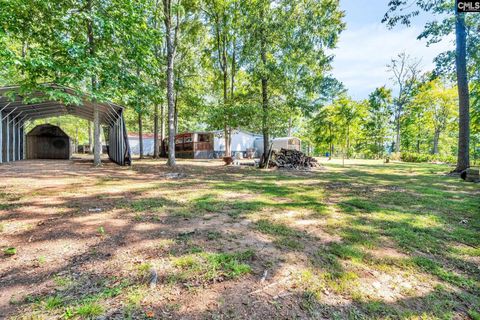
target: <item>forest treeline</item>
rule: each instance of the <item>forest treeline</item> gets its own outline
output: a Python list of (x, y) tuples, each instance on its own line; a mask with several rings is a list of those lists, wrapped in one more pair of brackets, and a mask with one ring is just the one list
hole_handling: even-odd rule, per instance
[[(40, 83), (53, 82), (89, 93), (94, 101), (111, 100), (126, 107), (126, 115), (129, 132), (153, 132), (159, 142), (168, 136), (172, 145), (175, 132), (199, 130), (222, 129), (227, 142), (233, 129), (240, 128), (262, 133), (266, 142), (273, 136), (299, 135), (308, 150), (317, 155), (329, 153), (349, 157), (382, 158), (389, 153), (430, 154), (447, 159), (455, 158), (467, 143), (468, 154), (478, 157), (480, 134), (479, 116), (480, 78), (479, 32), (480, 20), (478, 15), (455, 15), (453, 1), (443, 0), (429, 6), (422, 5), (423, 1), (402, 11), (402, 1), (392, 1), (383, 21), (389, 28), (401, 23), (409, 25), (411, 19), (425, 11), (438, 18), (427, 25), (419, 37), (434, 43), (446, 38), (457, 30), (457, 46), (436, 58), (436, 69), (426, 74), (420, 72), (419, 61), (405, 53), (392, 53), (392, 61), (387, 67), (392, 79), (385, 79), (386, 85), (375, 89), (364, 101), (354, 101), (348, 94), (348, 90), (332, 74), (333, 53), (341, 32), (345, 29), (344, 16), (337, 0), (58, 0), (0, 0), (0, 84), (20, 84), (25, 91), (38, 89)], [(100, 133), (99, 121), (92, 124), (67, 118), (58, 121), (83, 142), (88, 138), (91, 125), (96, 141)], [(458, 38), (465, 39), (466, 76), (468, 80), (469, 110), (465, 108), (465, 88), (457, 74), (459, 61)], [(56, 99), (69, 99), (58, 92), (48, 92)], [(175, 165), (175, 154), (170, 152), (169, 163)], [(465, 109), (471, 118), (465, 123)], [(157, 142), (155, 157), (161, 148)], [(469, 131), (465, 136), (465, 124)]]

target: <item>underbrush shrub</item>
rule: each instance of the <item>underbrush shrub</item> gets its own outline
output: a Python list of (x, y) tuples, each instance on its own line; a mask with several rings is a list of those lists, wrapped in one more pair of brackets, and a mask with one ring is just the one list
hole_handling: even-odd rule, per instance
[(394, 152), (395, 153), (391, 153), (389, 156), (390, 160), (396, 161), (400, 161), (401, 159), (401, 154), (399, 153)]
[(450, 155), (428, 154), (415, 153), (407, 152), (402, 152), (400, 155), (400, 160), (404, 162), (411, 162), (415, 163), (428, 162), (438, 162), (447, 163), (451, 164), (456, 162), (456, 161), (455, 157)]

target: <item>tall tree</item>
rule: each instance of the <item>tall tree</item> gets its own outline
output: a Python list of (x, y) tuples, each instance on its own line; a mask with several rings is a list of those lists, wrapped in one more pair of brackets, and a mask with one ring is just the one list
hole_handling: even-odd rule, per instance
[(456, 65), (457, 83), (459, 102), (459, 129), (457, 165), (455, 171), (460, 172), (470, 167), (470, 159), (469, 155), (470, 151), (470, 113), (469, 90), (466, 55), (467, 57), (467, 34), (464, 14), (457, 11), (455, 14), (456, 55)]
[(191, 29), (191, 24), (198, 20), (198, 4), (196, 0), (162, 0), (163, 6), (163, 16), (166, 50), (166, 81), (167, 93), (168, 115), (168, 121), (169, 151), (167, 164), (170, 166), (176, 166), (175, 152), (176, 118), (177, 110), (176, 109), (178, 97), (175, 88), (176, 73), (175, 65), (177, 52), (180, 45), (180, 35), (182, 32), (182, 37), (187, 35)]
[[(101, 160), (102, 146), (100, 138), (101, 131), (98, 105), (95, 97), (97, 89), (97, 77), (96, 73), (91, 73), (91, 92), (93, 96), (93, 99), (92, 103), (94, 108), (93, 115), (93, 126), (94, 156), (94, 165), (97, 166), (101, 165)], [(95, 15), (94, 11), (93, 0), (87, 0), (87, 7), (86, 5), (87, 17), (86, 21), (87, 29), (88, 42), (89, 54), (89, 58), (94, 62), (96, 58), (96, 50), (94, 24), (94, 19)]]
[(340, 138), (340, 143), (343, 147), (343, 156), (349, 159), (352, 155), (352, 137), (358, 136), (357, 134), (360, 122), (364, 115), (363, 104), (352, 100), (352, 99), (347, 96), (340, 96), (334, 103), (334, 116), (336, 124), (337, 125)]
[(420, 87), (419, 91), (412, 102), (415, 107), (422, 109), (422, 114), (425, 119), (424, 125), (432, 129), (432, 137), (431, 154), (439, 154), (439, 143), (441, 136), (444, 132), (457, 118), (458, 113), (456, 112), (455, 107), (457, 103), (457, 96), (455, 92), (456, 88), (449, 88), (444, 85), (439, 78), (427, 82)]
[(392, 74), (392, 79), (397, 87), (398, 95), (394, 100), (394, 108), (395, 138), (395, 152), (400, 152), (401, 144), (401, 119), (404, 107), (412, 99), (414, 87), (417, 83), (419, 72), (419, 67), (420, 61), (412, 58), (405, 53), (400, 53), (396, 58), (392, 59), (388, 67), (389, 72)]
[(176, 166), (175, 151), (175, 137), (176, 133), (175, 122), (175, 103), (174, 98), (175, 94), (174, 89), (174, 64), (178, 38), (180, 21), (180, 10), (181, 0), (176, 1), (174, 0), (163, 0), (163, 6), (166, 42), (167, 54), (167, 82), (166, 80), (167, 90), (168, 116), (168, 125), (169, 145), (168, 160), (167, 164), (170, 166)]
[(215, 61), (213, 65), (217, 66), (221, 75), (223, 101), (221, 103), (223, 135), (225, 142), (225, 156), (231, 156), (231, 140), (232, 128), (236, 125), (235, 120), (237, 119), (235, 110), (236, 108), (234, 99), (235, 87), (235, 78), (237, 71), (237, 60), (239, 57), (237, 52), (239, 7), (239, 0), (206, 0), (204, 10), (206, 17), (206, 21), (211, 31), (212, 39), (212, 50), (211, 55)]
[(155, 86), (161, 89), (157, 90), (156, 98), (154, 102), (154, 123), (153, 127), (154, 139), (154, 145), (153, 158), (159, 158), (165, 149), (164, 141), (165, 137), (165, 111), (163, 93), (166, 88), (165, 82), (166, 74), (166, 53), (164, 27), (162, 2), (161, 0), (155, 0), (151, 2), (151, 19), (149, 19), (153, 32), (153, 36), (150, 45), (150, 49), (153, 56), (154, 66), (156, 73), (155, 80), (156, 78)]
[[(306, 106), (318, 106), (317, 100), (322, 93), (318, 91), (327, 76), (332, 58), (327, 52), (336, 45), (339, 33), (345, 28), (342, 20), (343, 14), (337, 1), (323, 0), (318, 1), (312, 0), (302, 1), (284, 0), (280, 1), (266, 0), (244, 0), (241, 5), (245, 21), (244, 26), (244, 57), (246, 65), (254, 80), (258, 83), (261, 111), (261, 126), (264, 138), (264, 154), (268, 154), (269, 139), (272, 128), (272, 117), (277, 113), (274, 108), (285, 109), (287, 97), (292, 97), (292, 88), (296, 88), (295, 96), (307, 100)], [(300, 100), (294, 99), (295, 103)]]
[[(444, 0), (433, 1), (427, 0), (419, 0), (412, 4), (406, 1), (392, 0), (389, 3), (389, 9), (382, 21), (387, 23), (391, 28), (399, 23), (409, 26), (413, 18), (419, 15), (420, 11), (425, 11), (438, 15), (441, 19), (427, 23), (419, 38), (428, 38), (430, 43), (438, 42), (455, 31), (456, 46), (454, 55), (457, 85), (459, 97), (459, 129), (458, 142), (457, 165), (454, 171), (461, 172), (470, 166), (469, 152), (470, 136), (470, 107), (467, 62), (467, 33), (465, 13), (459, 13), (454, 6), (458, 1)], [(451, 61), (443, 55), (439, 57), (441, 61)]]
[[(144, 0), (129, 2), (114, 0), (99, 1), (95, 0), (73, 1), (65, 0), (53, 1), (21, 0), (3, 1), (0, 12), (2, 29), (12, 45), (29, 44), (18, 50), (9, 50), (11, 61), (0, 61), (0, 64), (9, 66), (15, 61), (15, 74), (20, 76), (11, 81), (21, 84), (26, 91), (33, 90), (37, 83), (50, 82), (69, 86), (79, 91), (90, 92), (93, 104), (107, 99), (122, 100), (118, 93), (127, 91), (121, 88), (126, 82), (122, 81), (124, 67), (131, 63), (131, 55), (127, 53), (132, 43), (144, 39), (146, 33), (141, 31), (138, 15), (141, 15)], [(95, 105), (94, 119), (95, 145), (96, 154), (94, 158), (96, 164), (100, 164), (100, 125), (98, 119), (98, 110)], [(69, 101), (67, 96), (57, 89), (56, 98), (70, 104), (78, 103), (80, 101)]]
[(367, 104), (367, 114), (364, 126), (367, 144), (367, 148), (375, 158), (379, 158), (384, 155), (386, 138), (388, 136), (390, 125), (389, 126), (391, 115), (392, 115), (390, 106), (392, 102), (392, 95), (391, 90), (385, 87), (381, 87), (374, 90), (369, 96)]

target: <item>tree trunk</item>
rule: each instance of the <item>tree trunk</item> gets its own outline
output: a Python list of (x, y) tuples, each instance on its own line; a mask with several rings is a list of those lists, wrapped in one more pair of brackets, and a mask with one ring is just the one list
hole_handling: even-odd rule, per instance
[[(100, 123), (98, 106), (96, 103), (95, 99), (92, 99), (93, 109), (94, 107), (93, 116), (93, 121), (94, 131), (93, 136), (94, 144), (93, 148), (94, 156), (94, 165), (97, 166), (101, 165), (101, 155), (102, 149), (100, 138)], [(90, 58), (93, 59), (95, 56), (95, 46), (93, 26), (93, 22), (90, 18), (87, 22), (87, 32)], [(95, 94), (97, 87), (97, 80), (95, 75), (91, 75), (91, 87), (92, 95), (96, 95)], [(93, 13), (92, 0), (87, 0), (87, 10), (91, 15)]]
[(417, 135), (417, 143), (416, 145), (417, 153), (420, 153), (420, 135)]
[(174, 120), (175, 134), (179, 133), (178, 132), (178, 106), (177, 93), (176, 91), (174, 102)]
[(457, 82), (459, 101), (459, 132), (457, 165), (455, 171), (460, 172), (470, 167), (469, 154), (470, 126), (469, 101), (469, 93), (466, 58), (466, 31), (464, 14), (456, 12), (456, 64)]
[(347, 126), (346, 144), (346, 158), (349, 159), (350, 157), (350, 128), (351, 127)]
[[(261, 79), (262, 101), (262, 128), (264, 144), (264, 159), (266, 159), (268, 155), (269, 151), (269, 130), (268, 126), (269, 114), (268, 86), (268, 81), (267, 76), (263, 70), (262, 72)], [(263, 25), (260, 31), (260, 48), (261, 58), (262, 64), (265, 70), (267, 64), (266, 41), (264, 32), (265, 32)], [(261, 12), (261, 17), (262, 21), (264, 20), (263, 13), (263, 9)], [(265, 167), (269, 164), (265, 163), (261, 165)]]
[(175, 112), (173, 80), (173, 57), (169, 57), (167, 72), (167, 88), (168, 110), (168, 127), (169, 145), (168, 158), (167, 165), (172, 166), (172, 167), (176, 165), (175, 152), (175, 137), (176, 133), (175, 118)]
[(329, 160), (331, 160), (333, 156), (334, 147), (333, 146), (333, 140), (332, 129), (332, 125), (333, 124), (329, 123), (329, 148), (330, 152), (329, 156)]
[[(232, 102), (234, 98), (235, 82), (236, 62), (236, 53), (234, 48), (233, 50), (232, 56), (231, 71), (231, 98)], [(235, 39), (234, 41), (234, 46), (235, 44)]]
[(224, 130), (225, 150), (225, 154), (226, 158), (231, 156), (230, 133), (228, 121), (228, 75), (226, 67), (226, 55), (224, 51), (223, 52), (223, 97), (223, 101), (225, 113), (224, 115), (225, 119)]
[(160, 153), (162, 157), (166, 156), (165, 141), (165, 108), (162, 102), (161, 108), (161, 112), (160, 117), (161, 117), (160, 134), (160, 143), (161, 149)]
[(439, 153), (438, 147), (440, 134), (440, 130), (436, 129), (435, 130), (434, 134), (433, 143), (432, 154), (436, 155), (437, 154)]
[(140, 159), (142, 159), (144, 158), (143, 141), (143, 127), (142, 116), (140, 112), (138, 114), (138, 118), (139, 136), (139, 147)]
[(175, 103), (174, 98), (175, 94), (174, 89), (174, 58), (175, 52), (174, 41), (172, 33), (172, 3), (168, 0), (163, 0), (165, 29), (167, 50), (167, 90), (168, 112), (168, 121), (169, 143), (169, 148), (167, 165), (174, 167), (176, 165), (175, 152)]
[(92, 134), (91, 121), (88, 121), (88, 138), (89, 152), (87, 153), (92, 154), (93, 152), (93, 143)]
[[(101, 165), (101, 159), (102, 147), (100, 139), (100, 132), (101, 128), (100, 126), (99, 111), (98, 106), (94, 98), (92, 102), (94, 110), (93, 114), (94, 118), (93, 120), (94, 124), (94, 165), (97, 166)], [(87, 21), (87, 30), (89, 50), (90, 59), (94, 59), (95, 55), (95, 46), (93, 24), (92, 18)], [(92, 95), (94, 96), (97, 89), (97, 82), (96, 75), (92, 75), (91, 80), (91, 87)], [(93, 16), (92, 0), (87, 0), (87, 9), (89, 13)]]
[(224, 129), (224, 134), (225, 152), (225, 157), (230, 157), (231, 155), (231, 133), (227, 124), (225, 124)]
[(155, 104), (154, 109), (154, 143), (153, 158), (156, 159), (159, 157), (159, 151), (158, 134), (159, 130), (158, 125), (158, 113), (159, 109), (158, 104)]
[[(399, 110), (396, 116), (395, 123), (396, 121), (396, 133), (395, 148), (395, 152), (398, 153), (400, 152), (400, 138), (401, 140), (400, 133), (400, 112)], [(398, 106), (398, 107), (400, 111), (400, 106)]]
[(261, 81), (262, 87), (262, 129), (264, 144), (264, 153), (265, 157), (267, 157), (269, 150), (269, 140), (268, 119), (268, 111), (269, 113), (268, 104), (268, 80), (264, 78), (263, 77)]

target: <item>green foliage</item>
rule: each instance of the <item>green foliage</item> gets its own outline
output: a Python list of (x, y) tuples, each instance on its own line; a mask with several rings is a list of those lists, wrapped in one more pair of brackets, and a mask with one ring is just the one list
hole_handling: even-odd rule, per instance
[(478, 311), (473, 310), (469, 310), (469, 312), (468, 313), (470, 317), (474, 320), (480, 320), (480, 312)]
[[(401, 123), (401, 151), (420, 153), (437, 153), (446, 156), (457, 153), (456, 88), (450, 85), (454, 55), (450, 51), (437, 57), (437, 71), (422, 78), (411, 75), (402, 81), (409, 86), (394, 99), (391, 90), (385, 87), (376, 88), (365, 101), (355, 101), (348, 96), (345, 89), (331, 74), (332, 51), (345, 27), (344, 16), (338, 1), (324, 0), (286, 1), (256, 0), (224, 0), (182, 1), (171, 1), (172, 26), (175, 48), (174, 73), (174, 121), (177, 132), (197, 130), (223, 129), (230, 133), (239, 128), (268, 133), (272, 136), (299, 135), (305, 146), (313, 146), (317, 154), (328, 152), (337, 156), (379, 158), (387, 156), (393, 140), (393, 117)], [(92, 7), (73, 1), (2, 0), (0, 15), (0, 84), (19, 83), (26, 94), (43, 82), (56, 82), (93, 95), (96, 100), (112, 100), (127, 107), (125, 117), (129, 131), (139, 131), (141, 120), (144, 133), (153, 131), (156, 106), (166, 107), (166, 30), (163, 1), (92, 0)], [(451, 17), (452, 1), (443, 0), (432, 3), (426, 0), (420, 0), (410, 7), (403, 1), (391, 1), (384, 21), (390, 26), (400, 23), (408, 24), (422, 10), (431, 12), (436, 20), (426, 25), (421, 37), (434, 43), (452, 33), (454, 21)], [(480, 159), (480, 75), (478, 68), (480, 60), (479, 33), (469, 32), (468, 48), (472, 98), (472, 155)], [(59, 125), (79, 144), (88, 143), (88, 122), (70, 117), (59, 117), (36, 121), (33, 125), (49, 121)], [(47, 95), (66, 104), (76, 105), (80, 99), (71, 98), (57, 89)], [(479, 15), (467, 15), (467, 26), (475, 31), (480, 22)], [(407, 55), (403, 53), (391, 61), (398, 66)], [(93, 33), (93, 46), (88, 40), (89, 26)], [(262, 97), (262, 79), (266, 84), (266, 96)], [(150, 210), (139, 203), (136, 211)], [(0, 203), (0, 208), (10, 208)]]
[(380, 158), (384, 156), (386, 150), (385, 145), (389, 135), (391, 128), (389, 124), (392, 114), (391, 110), (392, 96), (391, 90), (384, 87), (380, 87), (370, 94), (368, 100), (366, 121), (363, 128), (366, 142), (366, 153), (371, 157)]
[(322, 108), (318, 114), (310, 121), (313, 128), (316, 140), (317, 148), (321, 148), (326, 151), (340, 156), (351, 157), (361, 144), (362, 140), (360, 133), (362, 129), (361, 124), (366, 112), (366, 104), (362, 102), (358, 102), (343, 94), (334, 100), (332, 104)]
[(452, 155), (444, 155), (444, 156), (436, 154), (435, 155), (429, 154), (423, 154), (406, 152), (402, 152), (400, 156), (400, 159), (405, 162), (412, 162), (416, 163), (425, 162), (440, 162), (453, 164), (456, 162), (456, 158)]

